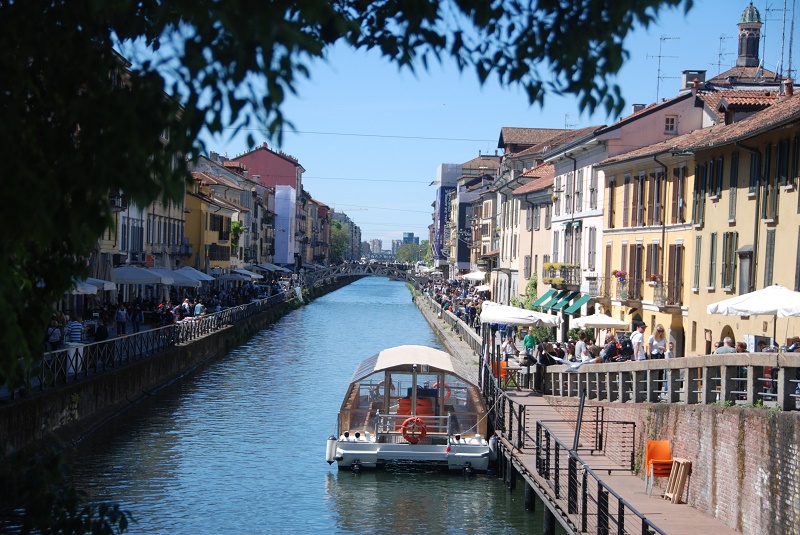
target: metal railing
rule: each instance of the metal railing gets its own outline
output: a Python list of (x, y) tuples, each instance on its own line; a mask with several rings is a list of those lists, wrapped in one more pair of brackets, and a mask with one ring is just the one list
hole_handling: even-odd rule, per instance
[(581, 532), (589, 532), (601, 534), (616, 533), (640, 533), (644, 535), (665, 534), (641, 513), (619, 495), (582, 461), (578, 454), (565, 445), (544, 422), (539, 421), (536, 425), (535, 437), (536, 445), (536, 471), (546, 482), (555, 499), (569, 515)]
[(24, 384), (11, 388), (7, 385), (0, 385), (0, 399), (14, 399), (23, 388), (41, 391), (53, 389), (109, 370), (124, 364), (148, 358), (154, 354), (191, 341), (264, 312), (293, 297), (293, 293), (281, 293), (263, 299), (199, 317), (192, 317), (175, 324), (112, 338), (101, 342), (73, 344), (58, 350), (44, 353), (41, 360), (25, 371)]

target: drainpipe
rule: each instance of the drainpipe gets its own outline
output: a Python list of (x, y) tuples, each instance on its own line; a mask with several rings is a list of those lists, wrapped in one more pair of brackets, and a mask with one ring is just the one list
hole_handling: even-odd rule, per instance
[[(747, 293), (751, 292), (755, 290), (755, 279), (757, 268), (758, 246), (759, 228), (759, 218), (760, 192), (762, 180), (761, 173), (761, 166), (759, 166), (759, 176), (757, 176), (755, 203), (754, 229), (753, 240), (753, 255), (751, 268), (748, 283)], [(754, 148), (745, 145), (738, 141), (733, 144), (737, 147), (745, 150), (752, 154), (758, 155), (760, 161), (762, 159), (762, 155), (760, 151)]]
[[(565, 152), (564, 157), (569, 159), (573, 161), (573, 192), (570, 200), (571, 206), (570, 208), (571, 212), (571, 233), (574, 233), (574, 225), (575, 201), (576, 189), (574, 188), (575, 182), (577, 175), (577, 159), (573, 157), (566, 153)], [(573, 255), (578, 257), (578, 261), (576, 264), (580, 265), (580, 253), (573, 250)], [(574, 236), (570, 239), (572, 239), (574, 246)]]

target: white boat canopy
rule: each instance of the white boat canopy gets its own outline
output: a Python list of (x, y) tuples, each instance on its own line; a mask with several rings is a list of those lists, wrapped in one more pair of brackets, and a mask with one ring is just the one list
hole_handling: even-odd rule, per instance
[(387, 349), (359, 363), (350, 382), (355, 383), (378, 371), (408, 367), (415, 365), (419, 366), (421, 371), (423, 366), (454, 374), (466, 382), (478, 386), (477, 365), (464, 362), (446, 352), (425, 346), (411, 345), (406, 345)]

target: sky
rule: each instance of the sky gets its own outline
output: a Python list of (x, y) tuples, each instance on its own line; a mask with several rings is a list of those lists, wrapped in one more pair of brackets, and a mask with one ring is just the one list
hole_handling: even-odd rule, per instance
[[(425, 240), (431, 220), (437, 166), (443, 163), (463, 163), (482, 154), (503, 154), (497, 147), (502, 127), (575, 128), (614, 123), (619, 117), (607, 117), (604, 110), (580, 113), (576, 99), (547, 94), (543, 107), (531, 106), (522, 91), (514, 87), (502, 88), (492, 79), (482, 87), (471, 72), (459, 73), (453, 64), (435, 65), (411, 75), (375, 55), (338, 47), (332, 50), (326, 62), (314, 63), (309, 80), (298, 83), (298, 95), (289, 97), (283, 109), (286, 118), (294, 124), (294, 131), (287, 131), (280, 146), (270, 143), (266, 136), (250, 130), (230, 140), (228, 135), (205, 138), (208, 149), (233, 157), (247, 150), (246, 133), (253, 134), (257, 144), (264, 142), (297, 158), (304, 169), (304, 188), (317, 200), (349, 216), (361, 228), (362, 240), (381, 239), (384, 251), (407, 231)], [(632, 103), (648, 104), (678, 95), (682, 70), (707, 70), (707, 79), (734, 66), (737, 55), (737, 24), (748, 0), (695, 0), (695, 6), (685, 17), (682, 9), (666, 9), (648, 30), (638, 29), (624, 41), (631, 57), (616, 78), (626, 103), (622, 116), (630, 114)], [(791, 10), (796, 0), (754, 0), (763, 24), (760, 56), (766, 69), (778, 70), (783, 38), (783, 8), (787, 6), (784, 54), (784, 64), (788, 63)], [(800, 62), (795, 45), (794, 64)]]

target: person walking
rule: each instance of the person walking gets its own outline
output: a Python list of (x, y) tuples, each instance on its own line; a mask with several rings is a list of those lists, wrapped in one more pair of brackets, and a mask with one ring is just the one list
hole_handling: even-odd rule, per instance
[(126, 326), (128, 319), (128, 314), (124, 305), (121, 301), (118, 308), (115, 312), (114, 319), (116, 323), (116, 332), (118, 336), (126, 334)]
[(648, 348), (650, 359), (664, 359), (666, 351), (667, 341), (664, 328), (661, 324), (657, 324), (655, 330), (648, 340)]
[(140, 306), (137, 304), (135, 306), (131, 316), (131, 320), (134, 334), (140, 332), (140, 327), (144, 320), (143, 312)]

